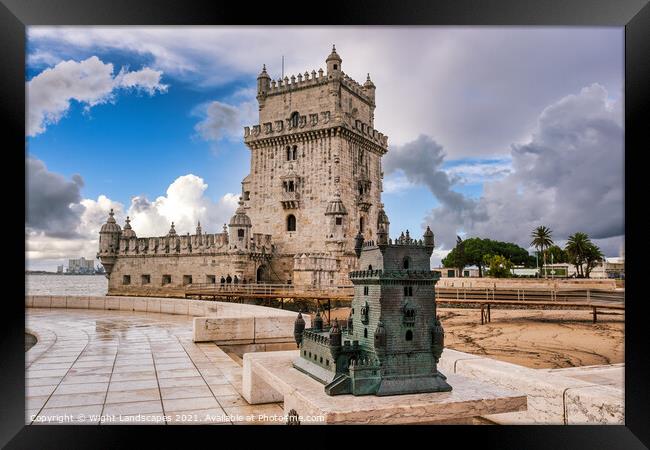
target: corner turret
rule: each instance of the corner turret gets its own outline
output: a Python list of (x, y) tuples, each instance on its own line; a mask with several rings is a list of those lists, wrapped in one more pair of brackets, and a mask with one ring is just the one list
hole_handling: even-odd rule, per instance
[(257, 99), (259, 103), (260, 109), (262, 108), (265, 99), (270, 89), (271, 79), (266, 70), (265, 64), (263, 67), (262, 72), (258, 75), (257, 80)]
[(97, 257), (101, 262), (105, 270), (107, 279), (109, 277), (114, 265), (119, 248), (119, 242), (122, 231), (120, 227), (116, 222), (113, 209), (111, 209), (107, 221), (101, 228), (99, 234), (99, 250)]
[(342, 60), (336, 51), (335, 45), (332, 46), (332, 51), (326, 60), (327, 68), (327, 73), (328, 79), (331, 79), (340, 77), (342, 72), (341, 68), (342, 66)]
[(376, 87), (372, 81), (370, 77), (370, 74), (368, 73), (366, 82), (363, 84), (363, 88), (365, 91), (368, 98), (371, 99), (373, 104), (375, 103), (375, 97)]
[(246, 213), (242, 197), (239, 197), (239, 206), (229, 223), (229, 241), (231, 249), (237, 248), (241, 250), (249, 248), (250, 238), (250, 231), (252, 227), (252, 223), (251, 220)]

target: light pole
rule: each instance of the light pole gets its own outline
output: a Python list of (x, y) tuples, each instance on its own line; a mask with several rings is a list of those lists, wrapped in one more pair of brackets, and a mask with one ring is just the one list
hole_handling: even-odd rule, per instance
[(551, 271), (552, 279), (554, 279), (554, 275), (555, 271), (553, 265), (554, 258), (553, 257), (553, 253), (551, 253), (551, 259), (552, 269)]

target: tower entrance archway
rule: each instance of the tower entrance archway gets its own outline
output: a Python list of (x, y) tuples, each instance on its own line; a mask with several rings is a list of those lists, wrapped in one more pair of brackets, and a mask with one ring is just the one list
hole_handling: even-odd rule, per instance
[(259, 283), (264, 283), (269, 281), (269, 271), (268, 267), (264, 264), (263, 264), (258, 267), (256, 274), (256, 282)]

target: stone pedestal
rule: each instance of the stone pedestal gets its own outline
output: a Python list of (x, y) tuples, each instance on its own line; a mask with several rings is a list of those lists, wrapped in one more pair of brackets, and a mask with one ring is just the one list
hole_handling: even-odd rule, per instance
[(244, 354), (243, 395), (250, 404), (284, 401), (284, 415), (299, 417), (301, 424), (387, 424), (466, 423), (474, 421), (477, 417), (490, 414), (521, 411), (526, 410), (527, 402), (525, 394), (456, 375), (448, 375), (448, 381), (454, 387), (451, 392), (400, 395), (381, 397), (372, 395), (355, 397), (351, 395), (328, 396), (324, 391), (324, 385), (294, 368), (291, 362), (297, 358), (299, 351), (264, 352)]

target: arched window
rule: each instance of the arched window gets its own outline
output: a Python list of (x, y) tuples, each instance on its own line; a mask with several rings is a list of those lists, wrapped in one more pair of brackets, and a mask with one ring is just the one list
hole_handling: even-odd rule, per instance
[(286, 148), (286, 157), (287, 161), (291, 160), (291, 148), (292, 147), (288, 146)]
[(244, 229), (240, 229), (242, 228), (238, 229), (238, 238), (244, 238)]
[(291, 214), (287, 218), (287, 231), (296, 231), (296, 220), (295, 216)]
[(290, 117), (291, 126), (294, 127), (294, 128), (299, 126), (299, 114), (296, 110), (296, 112), (293, 112)]
[(412, 341), (413, 339), (413, 334), (411, 330), (407, 330), (406, 332), (405, 339), (407, 341)]
[(367, 338), (368, 337), (368, 333), (367, 328), (364, 328), (364, 338)]
[(403, 269), (404, 269), (408, 270), (410, 265), (410, 261), (409, 257), (404, 257), (403, 260)]
[(361, 216), (359, 224), (360, 232), (363, 233), (364, 229), (364, 218), (362, 217)]
[(292, 149), (292, 160), (296, 160), (297, 158), (297, 147), (295, 144)]

